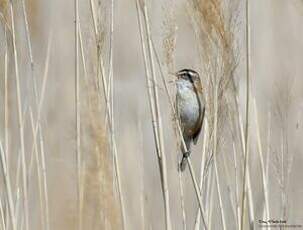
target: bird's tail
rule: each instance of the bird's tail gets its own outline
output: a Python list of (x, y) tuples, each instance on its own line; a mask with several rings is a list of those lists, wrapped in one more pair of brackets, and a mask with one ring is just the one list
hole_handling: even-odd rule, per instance
[(181, 171), (182, 173), (185, 169), (187, 164), (187, 158), (189, 157), (190, 153), (190, 140), (185, 140), (185, 143), (187, 148), (187, 152), (185, 151), (183, 147), (181, 147), (181, 150), (183, 154), (181, 161), (179, 165)]
[(180, 163), (180, 169), (182, 173), (185, 169), (187, 164), (187, 160), (188, 156), (185, 156), (183, 153), (182, 159)]

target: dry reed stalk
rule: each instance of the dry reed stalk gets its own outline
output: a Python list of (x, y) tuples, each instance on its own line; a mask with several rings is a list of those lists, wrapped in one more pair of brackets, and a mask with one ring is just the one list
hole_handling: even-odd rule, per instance
[[(41, 161), (43, 184), (43, 191), (45, 206), (45, 221), (46, 229), (50, 229), (49, 212), (49, 208), (48, 191), (47, 174), (46, 167), (45, 152), (44, 148), (44, 144), (42, 134), (42, 132), (39, 132), (40, 148)], [(41, 125), (40, 123), (39, 128), (41, 130), (42, 130)]]
[(183, 230), (186, 230), (187, 229), (186, 220), (185, 204), (184, 199), (184, 190), (182, 180), (182, 173), (179, 169), (178, 173), (179, 179), (180, 195), (180, 199), (182, 214), (182, 218)]
[(270, 160), (269, 162), (270, 151), (271, 135), (271, 113), (272, 112), (268, 111), (268, 115), (267, 122), (268, 125), (267, 130), (268, 130), (267, 135), (267, 147), (266, 152), (267, 158), (266, 163), (265, 174), (267, 181), (269, 178), (269, 168)]
[(205, 171), (205, 170), (207, 166), (207, 151), (206, 151), (208, 143), (208, 138), (207, 138), (209, 133), (208, 132), (208, 125), (207, 120), (203, 123), (205, 124), (204, 128), (203, 143), (202, 158), (201, 162), (200, 175), (200, 190), (202, 191), (204, 181), (203, 180), (205, 177), (205, 173), (206, 175), (207, 171)]
[[(232, 211), (234, 216), (236, 225), (237, 225), (237, 202), (234, 202), (237, 198), (234, 199), (234, 195), (232, 191), (231, 185), (231, 181), (229, 181), (227, 182), (227, 186), (228, 196), (230, 202), (231, 208), (232, 206)], [(225, 155), (222, 155), (223, 160), (224, 170), (225, 175), (227, 175), (226, 177), (230, 180), (231, 177), (229, 173), (228, 167), (226, 162), (227, 160)]]
[[(213, 128), (214, 136), (213, 148), (214, 154), (214, 166), (215, 170), (216, 184), (219, 201), (219, 205), (221, 214), (221, 219), (223, 230), (226, 230), (226, 224), (224, 210), (221, 192), (219, 180), (218, 164), (217, 157), (217, 133), (218, 115), (218, 87), (215, 87), (214, 104), (214, 124)], [(216, 82), (215, 85), (217, 84)]]
[[(43, 196), (42, 179), (41, 164), (39, 158), (38, 147), (37, 140), (35, 139), (33, 140), (34, 144), (34, 152), (37, 171), (38, 185), (39, 193), (39, 197), (40, 211), (42, 216), (41, 221), (41, 227), (42, 229), (46, 229), (46, 223), (43, 201)], [(33, 115), (31, 110), (30, 113), (30, 117), (31, 125), (33, 136), (34, 137), (35, 128)]]
[(98, 45), (98, 40), (99, 34), (98, 36), (99, 31), (98, 33), (97, 20), (95, 10), (94, 0), (90, 0), (90, 8), (92, 16), (93, 21), (93, 25), (95, 36), (97, 47)]
[[(147, 86), (148, 84), (148, 77), (150, 73), (149, 72), (147, 56), (146, 51), (146, 46), (144, 40), (143, 28), (141, 16), (140, 12), (140, 8), (138, 0), (136, 0), (136, 8), (137, 18), (140, 35), (141, 42), (142, 52), (144, 63), (144, 67), (146, 79)], [(152, 88), (148, 87), (148, 95), (149, 105), (150, 111), (152, 115), (152, 119), (156, 116), (155, 113), (154, 105), (151, 89)], [(154, 120), (152, 120), (152, 124), (154, 132), (153, 131), (154, 136), (154, 140), (156, 144), (156, 149), (158, 152), (157, 138), (156, 134), (157, 130), (155, 126), (155, 124)]]
[(262, 181), (263, 187), (264, 196), (265, 202), (264, 206), (265, 210), (265, 219), (268, 220), (269, 220), (270, 216), (269, 207), (268, 188), (268, 184), (269, 185), (267, 180), (264, 162), (264, 159), (261, 141), (260, 130), (259, 122), (258, 117), (258, 112), (255, 98), (253, 98), (254, 107), (256, 124), (257, 132), (257, 142), (259, 155), (261, 168)]
[[(203, 147), (201, 164), (200, 171), (200, 181), (199, 188), (201, 192), (201, 194), (205, 194), (203, 191), (203, 190), (205, 187), (203, 185), (204, 181), (205, 169), (207, 164), (206, 157), (207, 135), (208, 137), (208, 125), (206, 120), (205, 125), (203, 139)], [(196, 216), (194, 230), (199, 230), (200, 227), (201, 213), (198, 209)]]
[[(23, 229), (24, 219), (22, 215), (21, 214), (21, 208), (20, 193), (20, 189), (19, 186), (16, 190), (15, 207), (15, 215), (16, 219), (17, 229)], [(20, 227), (18, 226), (19, 224), (20, 226)], [(20, 222), (19, 220), (20, 217)], [(9, 226), (8, 227), (9, 229)]]
[(117, 182), (118, 193), (120, 204), (121, 209), (122, 223), (123, 229), (127, 228), (126, 227), (126, 223), (125, 210), (124, 200), (121, 188), (120, 166), (119, 165), (117, 153), (117, 148), (115, 139), (114, 127), (112, 109), (111, 103), (110, 99), (106, 96), (108, 91), (106, 89), (106, 81), (104, 73), (104, 68), (101, 60), (101, 69), (103, 69), (102, 74), (102, 84), (104, 91), (104, 98), (106, 102), (106, 107), (110, 130), (111, 137), (110, 137), (112, 145), (111, 146), (112, 148), (113, 160), (115, 171), (115, 178)]
[(212, 228), (212, 221), (214, 206), (214, 197), (215, 181), (213, 180), (209, 180), (209, 185), (210, 183), (209, 190), (211, 192), (207, 193), (209, 194), (208, 200), (209, 198), (209, 204), (207, 206), (209, 207), (208, 214), (207, 218), (208, 218), (207, 222), (209, 223), (209, 230), (213, 229)]
[[(164, 151), (164, 144), (162, 126), (162, 117), (160, 109), (159, 96), (158, 89), (158, 85), (156, 77), (155, 67), (153, 53), (151, 35), (150, 24), (147, 10), (147, 6), (144, 2), (143, 9), (143, 16), (144, 20), (145, 28), (147, 43), (147, 47), (149, 62), (151, 77), (150, 79), (149, 77), (149, 81), (152, 91), (152, 95), (155, 106), (154, 105), (156, 118), (155, 120), (156, 122), (156, 127), (158, 131), (159, 154), (159, 157), (162, 161), (162, 167), (163, 172), (161, 172), (165, 175), (166, 173), (166, 168), (165, 170), (166, 164), (165, 158), (166, 159)], [(164, 191), (165, 195), (168, 191), (168, 186), (167, 188), (165, 181), (164, 183), (164, 187), (165, 185)], [(168, 196), (166, 196), (166, 202), (168, 202)], [(168, 203), (166, 203), (166, 207), (170, 207)], [(166, 180), (166, 176), (163, 177), (164, 180)]]
[[(31, 40), (30, 35), (26, 9), (25, 2), (26, 1), (22, 0), (22, 8), (23, 18), (25, 26), (26, 37), (28, 49), (28, 53), (30, 61), (30, 65), (32, 82), (33, 89), (35, 100), (35, 105), (37, 108), (37, 102), (38, 98), (37, 91), (37, 85), (36, 80), (34, 74), (34, 62), (33, 58)], [(29, 178), (31, 174), (32, 162), (32, 160), (33, 158), (31, 156), (30, 163), (28, 177)], [(36, 110), (38, 109), (36, 108), (35, 108)], [(30, 155), (32, 156), (34, 154)]]
[(171, 229), (171, 219), (169, 199), (169, 191), (167, 177), (166, 155), (164, 147), (164, 143), (162, 125), (162, 116), (160, 110), (158, 87), (155, 71), (153, 55), (151, 36), (149, 19), (148, 16), (146, 3), (143, 7), (143, 15), (145, 24), (147, 41), (148, 52), (150, 64), (151, 74), (151, 78), (149, 79), (150, 85), (152, 88), (155, 106), (155, 112), (156, 116), (155, 118), (158, 137), (159, 151), (159, 162), (161, 178), (163, 185), (164, 200), (166, 216), (166, 221), (167, 229)]
[[(233, 122), (229, 122), (231, 131), (230, 133), (232, 137), (232, 143), (233, 159), (232, 157), (233, 167), (234, 171), (231, 172), (232, 175), (234, 173), (234, 187), (235, 189), (233, 193), (232, 188), (232, 176), (229, 172), (227, 162), (226, 155), (222, 154), (223, 163), (225, 174), (227, 178), (230, 181), (227, 181), (227, 189), (229, 197), (230, 204), (232, 208), (233, 213), (235, 220), (235, 227), (236, 225), (238, 229), (239, 227), (239, 223), (238, 219), (239, 213), (238, 214), (239, 209), (238, 196), (238, 190), (237, 167), (236, 142), (235, 137), (236, 139), (236, 137), (233, 132)], [(232, 115), (233, 115), (230, 110), (229, 112), (229, 116), (231, 121), (233, 120)]]
[[(30, 34), (29, 29), (28, 18), (26, 9), (25, 0), (22, 0), (22, 5), (23, 17), (25, 25), (26, 35), (27, 44), (29, 53), (31, 68), (32, 79), (34, 76), (34, 61), (32, 52), (32, 48)], [(34, 91), (37, 92), (37, 90)], [(35, 89), (35, 86), (34, 87)]]
[(48, 78), (49, 62), (52, 44), (52, 30), (49, 35), (47, 47), (46, 59), (44, 65), (44, 70), (42, 87), (40, 96), (41, 98), (39, 103), (38, 106), (37, 116), (36, 127), (34, 135), (37, 135), (37, 131), (38, 129), (40, 148), (41, 168), (42, 172), (43, 186), (43, 191), (45, 206), (45, 226), (47, 230), (50, 229), (49, 209), (49, 205), (48, 198), (49, 197), (48, 192), (46, 164), (44, 148), (44, 141), (41, 124), (40, 119), (41, 110), (45, 93), (47, 78)]
[(84, 78), (86, 86), (88, 86), (88, 77), (87, 68), (84, 49), (83, 39), (81, 25), (80, 18), (79, 20), (79, 40), (81, 55), (82, 65), (84, 74)]
[(141, 224), (142, 229), (145, 229), (145, 206), (144, 202), (145, 204), (144, 197), (144, 187), (141, 192), (140, 199), (140, 211), (142, 223)]
[[(212, 194), (214, 187), (213, 185), (215, 180), (214, 179), (214, 173), (213, 164), (208, 164), (210, 165), (206, 167), (209, 167), (208, 172), (209, 170), (209, 174), (205, 180), (203, 177), (203, 185), (205, 193), (204, 196), (206, 212), (205, 214), (209, 224), (210, 229), (211, 227), (211, 223), (209, 222), (210, 216), (210, 208)], [(213, 161), (211, 158), (207, 161)], [(206, 172), (205, 175), (207, 172), (206, 170)]]
[[(253, 223), (254, 217), (255, 216), (254, 212), (254, 208), (252, 191), (251, 182), (250, 170), (250, 166), (248, 163), (247, 168), (247, 189), (248, 205), (250, 222)], [(243, 158), (244, 159), (245, 150), (246, 146), (244, 130), (242, 119), (242, 118), (240, 114), (238, 114), (238, 119), (240, 130), (241, 142)], [(249, 135), (248, 138), (247, 144), (249, 147)], [(243, 170), (245, 168), (242, 168), (242, 172)], [(249, 153), (249, 149), (248, 147), (248, 151)], [(242, 196), (242, 193), (241, 194)], [(241, 212), (242, 214), (242, 211)]]
[(23, 181), (23, 206), (24, 210), (25, 226), (25, 230), (29, 230), (29, 220), (28, 197), (27, 176), (26, 159), (25, 152), (24, 137), (23, 116), (21, 97), (20, 82), (19, 72), (18, 59), (17, 49), (16, 45), (15, 24), (13, 6), (12, 0), (10, 3), (11, 29), (12, 27), (13, 49), (15, 68), (16, 92), (17, 100), (18, 120), (19, 130), (19, 134), (21, 149), (22, 172)]
[(280, 155), (281, 164), (280, 173), (279, 184), (281, 192), (280, 199), (280, 217), (281, 219), (285, 219), (286, 213), (286, 199), (287, 193), (286, 195), (285, 169), (285, 155), (287, 150), (284, 148), (286, 148), (285, 143), (285, 129), (281, 130), (281, 137), (280, 141), (281, 145), (281, 157)]
[[(8, 81), (8, 45), (7, 28), (7, 24), (4, 29), (5, 45), (4, 64), (4, 133), (5, 137), (4, 142), (4, 150), (6, 154), (7, 168), (8, 166), (7, 171), (9, 177), (10, 168), (9, 149), (9, 114), (10, 116), (8, 104), (9, 100)], [(6, 222), (6, 223), (9, 221), (9, 217), (8, 212), (9, 214), (7, 202), (5, 202), (6, 218), (5, 216)]]
[[(245, 141), (244, 162), (244, 167), (243, 184), (242, 188), (241, 209), (241, 230), (244, 228), (244, 219), (245, 205), (246, 193), (247, 185), (247, 181), (248, 159), (249, 159), (248, 154), (248, 144), (249, 122), (249, 118), (250, 88), (250, 35), (249, 6), (249, 0), (246, 0), (246, 53), (246, 115), (245, 136)], [(249, 220), (251, 221), (250, 224), (252, 228), (253, 224), (253, 220)]]
[[(40, 126), (41, 113), (46, 87), (47, 80), (48, 78), (49, 62), (52, 43), (52, 29), (49, 34), (47, 45), (47, 51), (44, 66), (43, 78), (42, 82), (41, 91), (38, 99), (38, 93), (35, 93), (35, 106), (37, 111), (36, 112), (36, 119), (34, 128), (33, 133), (33, 140), (30, 157), (29, 170), (27, 178), (30, 178), (33, 168), (34, 157), (33, 156), (36, 150), (34, 149), (36, 148), (38, 149), (36, 142), (38, 138), (39, 140), (40, 145), (43, 145), (44, 141), (43, 142), (42, 129)], [(38, 180), (44, 185), (40, 185), (38, 186), (43, 186), (44, 190), (44, 202), (48, 202), (47, 180), (46, 173), (46, 169), (44, 166), (44, 170), (42, 174), (42, 179), (44, 180)], [(46, 214), (44, 216), (44, 222), (46, 226), (45, 229), (48, 228), (49, 224), (49, 207), (48, 203), (45, 203), (45, 208), (42, 210), (45, 210)], [(45, 161), (45, 157), (44, 152), (40, 152), (44, 156), (41, 156), (41, 160)], [(38, 85), (34, 77), (33, 78), (33, 85)], [(38, 87), (34, 86), (34, 89)], [(43, 163), (45, 167), (45, 162), (43, 162)]]
[(119, 168), (120, 168), (119, 165), (117, 155), (117, 148), (115, 143), (114, 141), (113, 149), (114, 157), (113, 155), (114, 165), (115, 179), (116, 179), (118, 191), (119, 201), (121, 209), (120, 209), (122, 220), (122, 229), (126, 230), (126, 222), (125, 207), (123, 194), (121, 188), (121, 179)]
[[(108, 96), (109, 94), (108, 83), (107, 85), (102, 55), (101, 52), (102, 40), (102, 31), (98, 31), (98, 30), (95, 12), (95, 7), (93, 1), (94, 0), (90, 0), (90, 7), (93, 20), (95, 36), (97, 44), (98, 66), (98, 72), (97, 77), (99, 90), (101, 90), (99, 71), (100, 70), (103, 93), (104, 99), (106, 106), (106, 115), (108, 119), (110, 135), (111, 144), (112, 150), (113, 160), (115, 172), (115, 178), (117, 182), (117, 187), (120, 205), (121, 209), (120, 208), (121, 213), (123, 230), (125, 228), (126, 221), (125, 214), (125, 207), (123, 195), (121, 189), (121, 184), (119, 164), (118, 160), (116, 142), (115, 140), (114, 125), (113, 108), (111, 104), (111, 101)], [(110, 69), (113, 67), (111, 63)], [(108, 71), (113, 73), (113, 70)], [(101, 95), (99, 91), (99, 98)], [(113, 94), (110, 95), (113, 97)]]
[(141, 154), (145, 151), (144, 150), (143, 138), (142, 125), (139, 118), (138, 120), (138, 124), (137, 126), (138, 130), (139, 142), (139, 146), (138, 150), (140, 162), (139, 166), (140, 168), (140, 175), (141, 186), (140, 191), (141, 189), (140, 198), (140, 206), (141, 224), (141, 228), (144, 229), (146, 228), (145, 213), (145, 199), (144, 195), (145, 195), (144, 176), (144, 154)]
[[(169, 197), (167, 177), (166, 158), (164, 150), (163, 133), (162, 129), (160, 108), (158, 94), (157, 83), (155, 74), (154, 61), (152, 51), (152, 44), (150, 30), (149, 25), (149, 21), (147, 13), (147, 8), (146, 4), (142, 2), (143, 6), (136, 0), (137, 18), (139, 27), (141, 42), (145, 68), (145, 73), (148, 90), (149, 104), (152, 117), (153, 130), (158, 160), (160, 172), (161, 180), (161, 185), (163, 196), (164, 201), (165, 219), (166, 229), (169, 230), (172, 228), (171, 224), (169, 202)], [(145, 27), (145, 37), (144, 32), (140, 11), (142, 11)], [(147, 40), (145, 42), (144, 36)]]
[(0, 227), (2, 227), (0, 229), (5, 230), (6, 229), (5, 225), (6, 227), (5, 221), (4, 208), (3, 210), (2, 198), (0, 198), (0, 213), (1, 223)]
[(144, 191), (143, 193), (144, 189), (144, 187), (142, 192), (141, 190), (140, 199), (140, 209), (141, 221), (142, 219), (141, 225), (142, 229), (146, 229), (145, 210), (145, 204)]
[[(280, 146), (275, 148), (277, 148), (275, 156), (276, 160), (274, 166), (276, 177), (279, 187), (281, 193), (280, 196), (280, 219), (286, 219), (287, 212), (288, 198), (288, 190), (289, 178), (292, 168), (293, 159), (293, 155), (289, 151), (289, 112), (291, 108), (292, 104), (293, 94), (294, 90), (292, 89), (294, 81), (291, 85), (288, 80), (284, 81), (279, 81), (277, 90), (276, 92), (278, 100), (275, 101), (274, 109), (278, 119), (278, 125), (273, 127), (278, 127), (278, 131), (280, 132), (279, 137)], [(279, 83), (283, 82), (283, 85)]]
[[(14, 187), (17, 192), (18, 188), (20, 190), (19, 186), (20, 180), (20, 176), (21, 172), (20, 167), (21, 169), (20, 165), (21, 167), (21, 158), (20, 149), (18, 153), (19, 153), (19, 155), (17, 161), (16, 172), (15, 185)], [(16, 212), (17, 214), (17, 209)]]
[[(113, 101), (114, 93), (114, 86), (113, 67), (113, 51), (114, 45), (113, 47), (114, 33), (114, 0), (111, 0), (110, 20), (110, 24), (109, 43), (109, 53), (108, 72), (108, 86), (107, 84), (108, 93), (107, 97), (110, 98), (111, 112), (112, 116), (111, 118), (111, 122), (113, 125), (114, 128), (114, 103), (113, 105), (114, 99)], [(106, 112), (106, 117), (105, 121), (107, 121), (107, 114)]]
[(80, 210), (79, 215), (80, 213), (79, 220), (79, 228), (82, 229), (83, 227), (83, 209), (84, 205), (85, 189), (85, 177), (86, 165), (84, 160), (82, 160), (81, 172), (80, 185), (80, 200), (79, 207)]
[(20, 192), (20, 188), (18, 188), (20, 187), (16, 188), (16, 192), (15, 207), (15, 214), (17, 226), (17, 229), (24, 229), (24, 220), (23, 216), (21, 212), (22, 211), (21, 209)]
[[(240, 106), (238, 97), (235, 94), (234, 97), (236, 107), (237, 121), (236, 121), (239, 134), (240, 141), (242, 153), (242, 159), (244, 159), (245, 151), (245, 145), (246, 145), (245, 141), (244, 126), (242, 121), (242, 117), (239, 111), (239, 108)], [(249, 217), (252, 223), (254, 219), (254, 207), (252, 193), (251, 185), (251, 181), (250, 170), (249, 165), (247, 165), (247, 183), (248, 199)], [(241, 224), (241, 217), (240, 220), (239, 224)]]
[[(22, 8), (25, 27), (28, 50), (30, 61), (31, 73), (33, 89), (35, 101), (35, 109), (37, 117), (37, 134), (34, 134), (34, 143), (38, 134), (41, 150), (43, 150), (44, 149), (43, 144), (44, 143), (43, 136), (43, 132), (40, 124), (39, 111), (39, 104), (37, 84), (35, 76), (34, 67), (34, 60), (32, 51), (32, 47), (30, 34), (28, 21), (28, 17), (26, 9), (25, 1), (23, 0), (22, 1)], [(48, 200), (47, 181), (46, 172), (45, 161), (45, 157), (44, 152), (41, 152), (41, 156), (42, 170), (43, 180), (38, 180), (43, 182), (44, 194), (45, 210), (43, 209), (45, 212), (45, 221), (44, 219), (45, 229), (47, 230), (50, 228), (49, 225), (49, 209)], [(50, 44), (50, 39), (48, 43), (47, 57), (49, 56)], [(30, 176), (31, 172), (31, 168), (30, 167), (28, 177)], [(38, 150), (36, 145), (36, 151), (36, 155)], [(48, 64), (48, 59), (47, 62)]]
[[(108, 115), (110, 120), (109, 124), (111, 127), (111, 144), (113, 155), (113, 160), (115, 171), (115, 178), (117, 182), (118, 188), (119, 198), (121, 207), (122, 225), (123, 229), (126, 229), (126, 224), (125, 207), (123, 195), (121, 189), (120, 174), (118, 158), (117, 153), (116, 140), (115, 136), (114, 109), (114, 86), (113, 55), (114, 48), (113, 44), (114, 36), (114, 0), (111, 0), (111, 9), (110, 32), (110, 37), (109, 54), (108, 79), (108, 85), (107, 89), (108, 95), (106, 100), (109, 100), (109, 108), (106, 109), (111, 111), (105, 114)], [(105, 91), (105, 87), (106, 81), (105, 83), (105, 75), (101, 78), (104, 79), (102, 82), (103, 82), (103, 87)], [(106, 91), (103, 92), (106, 93)]]
[[(20, 207), (20, 187), (19, 187), (21, 172), (21, 154), (19, 149), (18, 156), (16, 169), (16, 173), (15, 184), (13, 190), (15, 190), (15, 202), (14, 206), (15, 208), (15, 215), (16, 227), (18, 230), (19, 218), (19, 214), (24, 219), (21, 212), (22, 210)], [(10, 224), (8, 221), (7, 226), (8, 230), (10, 228)]]
[(75, 116), (76, 124), (75, 128), (76, 138), (76, 154), (77, 176), (77, 193), (78, 221), (78, 229), (81, 230), (82, 224), (80, 223), (81, 217), (80, 192), (81, 194), (81, 127), (80, 106), (81, 106), (80, 101), (80, 90), (79, 61), (79, 2), (78, 0), (74, 0), (74, 6), (75, 28), (75, 35), (74, 33), (75, 41), (75, 75)]
[(6, 191), (6, 195), (8, 206), (9, 214), (12, 227), (13, 230), (17, 230), (14, 207), (13, 203), (13, 199), (11, 183), (10, 178), (8, 175), (7, 166), (5, 156), (6, 155), (3, 148), (2, 143), (0, 140), (0, 157), (1, 167), (3, 172), (4, 178), (4, 182)]
[[(81, 173), (79, 182), (80, 186), (79, 193), (80, 197), (79, 195), (79, 229), (81, 230), (83, 226), (83, 211), (84, 189), (85, 179), (84, 175), (85, 169), (85, 163), (86, 162), (82, 161)], [(84, 79), (87, 87), (88, 85), (88, 80), (86, 64), (85, 59), (83, 42), (81, 26), (80, 19), (79, 20), (78, 25), (79, 29), (78, 30), (79, 42), (81, 54), (82, 63), (84, 75)], [(81, 119), (80, 121), (80, 129), (81, 127)], [(79, 134), (81, 135), (80, 131)]]
[(5, 43), (4, 66), (4, 130), (5, 138), (4, 145), (6, 156), (8, 171), (9, 174), (9, 153), (8, 155), (9, 149), (9, 125), (9, 113), (8, 100), (9, 102), (8, 93), (8, 55), (7, 30), (5, 26)]
[[(270, 141), (271, 135), (271, 114), (269, 110), (267, 117), (267, 126), (266, 149), (266, 154), (265, 171), (265, 181), (269, 181), (269, 166), (270, 160), (269, 162), (270, 151), (270, 147), (271, 139)], [(268, 212), (266, 209), (266, 204), (264, 204), (263, 211), (263, 218), (266, 219), (268, 215), (269, 217), (270, 215), (269, 203), (268, 205)], [(269, 192), (269, 184), (267, 184), (266, 191)], [(271, 229), (270, 227), (269, 230)]]
[(193, 181), (195, 192), (195, 194), (197, 198), (201, 214), (202, 219), (204, 224), (205, 230), (208, 230), (208, 225), (206, 221), (204, 208), (203, 206), (202, 199), (199, 188), (198, 184), (195, 177), (193, 168), (191, 162), (190, 158), (187, 159), (191, 176), (191, 177)]
[(240, 230), (240, 214), (241, 212), (238, 197), (239, 197), (238, 176), (238, 167), (236, 153), (236, 149), (234, 141), (233, 143), (233, 156), (234, 166), (235, 176), (234, 174), (235, 180), (235, 194), (236, 212), (236, 219), (237, 229)]

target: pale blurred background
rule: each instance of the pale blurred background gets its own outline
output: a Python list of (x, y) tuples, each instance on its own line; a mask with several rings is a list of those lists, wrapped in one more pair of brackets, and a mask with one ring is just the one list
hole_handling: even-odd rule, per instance
[[(277, 105), (288, 111), (287, 126), (288, 154), (293, 156), (287, 193), (288, 197), (287, 220), (289, 224), (303, 224), (303, 186), (301, 178), (303, 171), (303, 123), (303, 67), (302, 63), (303, 45), (303, 2), (298, 0), (250, 0), (251, 12), (251, 93), (256, 99), (258, 109), (262, 143), (266, 146), (268, 114), (272, 110), (272, 137), (270, 150), (269, 177), (269, 196), (272, 219), (279, 219), (279, 188), (275, 175), (275, 154), (280, 148), (280, 129), (279, 118), (275, 111)], [(74, 1), (51, 0), (25, 0), (27, 10), (35, 64), (35, 73), (39, 89), (41, 89), (49, 36), (52, 32), (52, 44), (50, 53), (49, 72), (41, 114), (41, 119), (44, 135), (49, 206), (50, 229), (77, 229), (77, 179), (75, 147), (75, 134), (74, 31)], [(114, 72), (114, 112), (118, 159), (120, 165), (121, 187), (125, 202), (126, 229), (164, 229), (163, 203), (158, 164), (156, 156), (146, 87), (144, 67), (136, 13), (135, 1), (131, 0), (115, 1), (114, 18), (113, 66)], [(173, 9), (177, 26), (177, 38), (175, 58), (175, 70), (186, 68), (199, 69), (199, 55), (185, 0), (171, 1), (148, 1), (152, 31), (160, 57), (164, 56), (162, 40), (166, 30), (164, 21), (168, 11)], [(32, 131), (30, 125), (29, 108), (33, 100), (29, 59), (21, 6), (20, 1), (13, 1), (16, 25), (16, 38), (19, 66), (22, 104), (25, 120), (26, 160), (29, 166), (29, 156), (32, 143)], [(177, 165), (180, 155), (177, 145), (164, 89), (160, 89), (160, 98), (165, 115), (163, 119), (167, 160), (171, 214), (173, 229), (183, 229)], [(16, 92), (12, 44), (9, 43), (9, 68), (9, 146), (11, 177), (15, 177), (17, 166), (17, 158), (20, 146), (17, 124)], [(117, 192), (113, 194), (114, 207), (107, 207), (104, 211), (97, 207), (97, 203), (108, 198), (97, 191), (84, 193), (87, 206), (84, 210), (86, 229), (103, 229), (96, 219), (102, 218), (102, 213), (117, 212), (112, 216), (119, 223), (115, 225), (109, 224), (105, 229), (121, 229), (119, 207)], [(251, 172), (255, 222), (262, 218), (263, 192), (254, 126), (251, 122)], [(93, 25), (88, 1), (80, 0), (80, 20), (88, 72), (92, 77), (96, 70), (94, 66), (95, 57), (90, 57), (94, 50)], [(41, 229), (41, 215), (36, 172), (34, 172), (29, 185), (29, 222), (31, 230)], [(185, 207), (187, 220), (187, 229), (193, 229), (198, 206), (189, 174), (186, 170), (184, 178)], [(244, 9), (241, 3), (240, 10), (241, 24), (239, 25), (240, 61), (237, 79), (240, 91), (240, 102), (244, 115), (245, 61), (243, 18)], [(0, 104), (4, 105), (4, 57), (5, 47), (4, 26), (1, 22), (0, 31)], [(227, 195), (227, 183), (224, 179), (224, 169), (220, 164), (219, 172), (222, 182), (223, 203), (227, 214), (227, 229), (236, 229)], [(197, 174), (199, 176), (202, 146), (202, 136), (198, 145), (193, 148), (192, 161)], [(218, 202), (214, 202), (214, 229), (221, 229), (218, 206)], [(0, 141), (4, 144), (4, 109), (1, 105), (0, 116)], [(0, 199), (5, 200), (4, 181), (0, 179)], [(2, 0), (0, 5), (2, 14), (10, 20), (6, 12), (6, 3)], [(83, 69), (80, 72), (81, 83), (80, 92), (85, 91)], [(102, 186), (102, 177), (92, 183), (92, 189)], [(282, 94), (288, 91), (291, 96), (291, 101), (285, 103)], [(105, 15), (109, 15), (109, 1), (101, 1), (107, 10)], [(231, 152), (224, 152), (227, 162), (232, 162)], [(90, 159), (89, 152), (82, 151), (85, 159)], [(87, 114), (83, 113), (83, 120), (88, 119)], [(111, 167), (111, 159), (105, 159)], [(105, 16), (106, 22), (110, 19)]]

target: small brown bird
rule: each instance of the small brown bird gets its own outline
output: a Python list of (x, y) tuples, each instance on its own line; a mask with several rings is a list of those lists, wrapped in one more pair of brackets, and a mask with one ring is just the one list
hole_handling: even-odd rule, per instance
[(186, 158), (189, 157), (191, 150), (191, 141), (195, 144), (197, 143), (203, 124), (204, 117), (205, 113), (205, 105), (203, 102), (201, 81), (199, 75), (196, 71), (189, 69), (182, 69), (175, 74), (177, 78), (176, 85), (177, 90), (176, 93), (176, 111), (177, 111), (187, 151), (181, 145), (181, 150), (183, 155), (182, 159), (180, 163), (180, 167), (181, 171), (184, 171), (186, 166), (187, 160)]

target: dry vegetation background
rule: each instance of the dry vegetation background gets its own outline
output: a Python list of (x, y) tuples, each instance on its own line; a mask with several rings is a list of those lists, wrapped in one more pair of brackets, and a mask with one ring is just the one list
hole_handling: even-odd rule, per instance
[[(303, 142), (303, 67), (302, 63), (303, 45), (303, 2), (299, 0), (249, 0), (249, 21), (246, 25), (246, 2), (242, 0), (184, 0), (142, 1), (128, 0), (119, 1), (81, 0), (77, 1), (47, 0), (0, 0), (0, 221), (0, 229), (26, 230), (45, 229), (222, 229), (259, 229), (258, 220), (287, 220), (288, 224), (303, 224)], [(201, 137), (191, 156), (192, 171), (187, 170), (181, 176), (176, 166), (180, 160), (179, 145), (183, 143), (178, 134), (178, 124), (168, 96), (174, 94), (173, 77), (169, 74), (183, 68), (193, 68), (199, 72), (204, 86), (204, 95), (207, 102), (207, 117)], [(246, 46), (247, 24), (249, 28), (249, 47)], [(201, 194), (193, 184), (193, 177), (201, 188)], [(247, 76), (247, 59), (251, 65)]]

